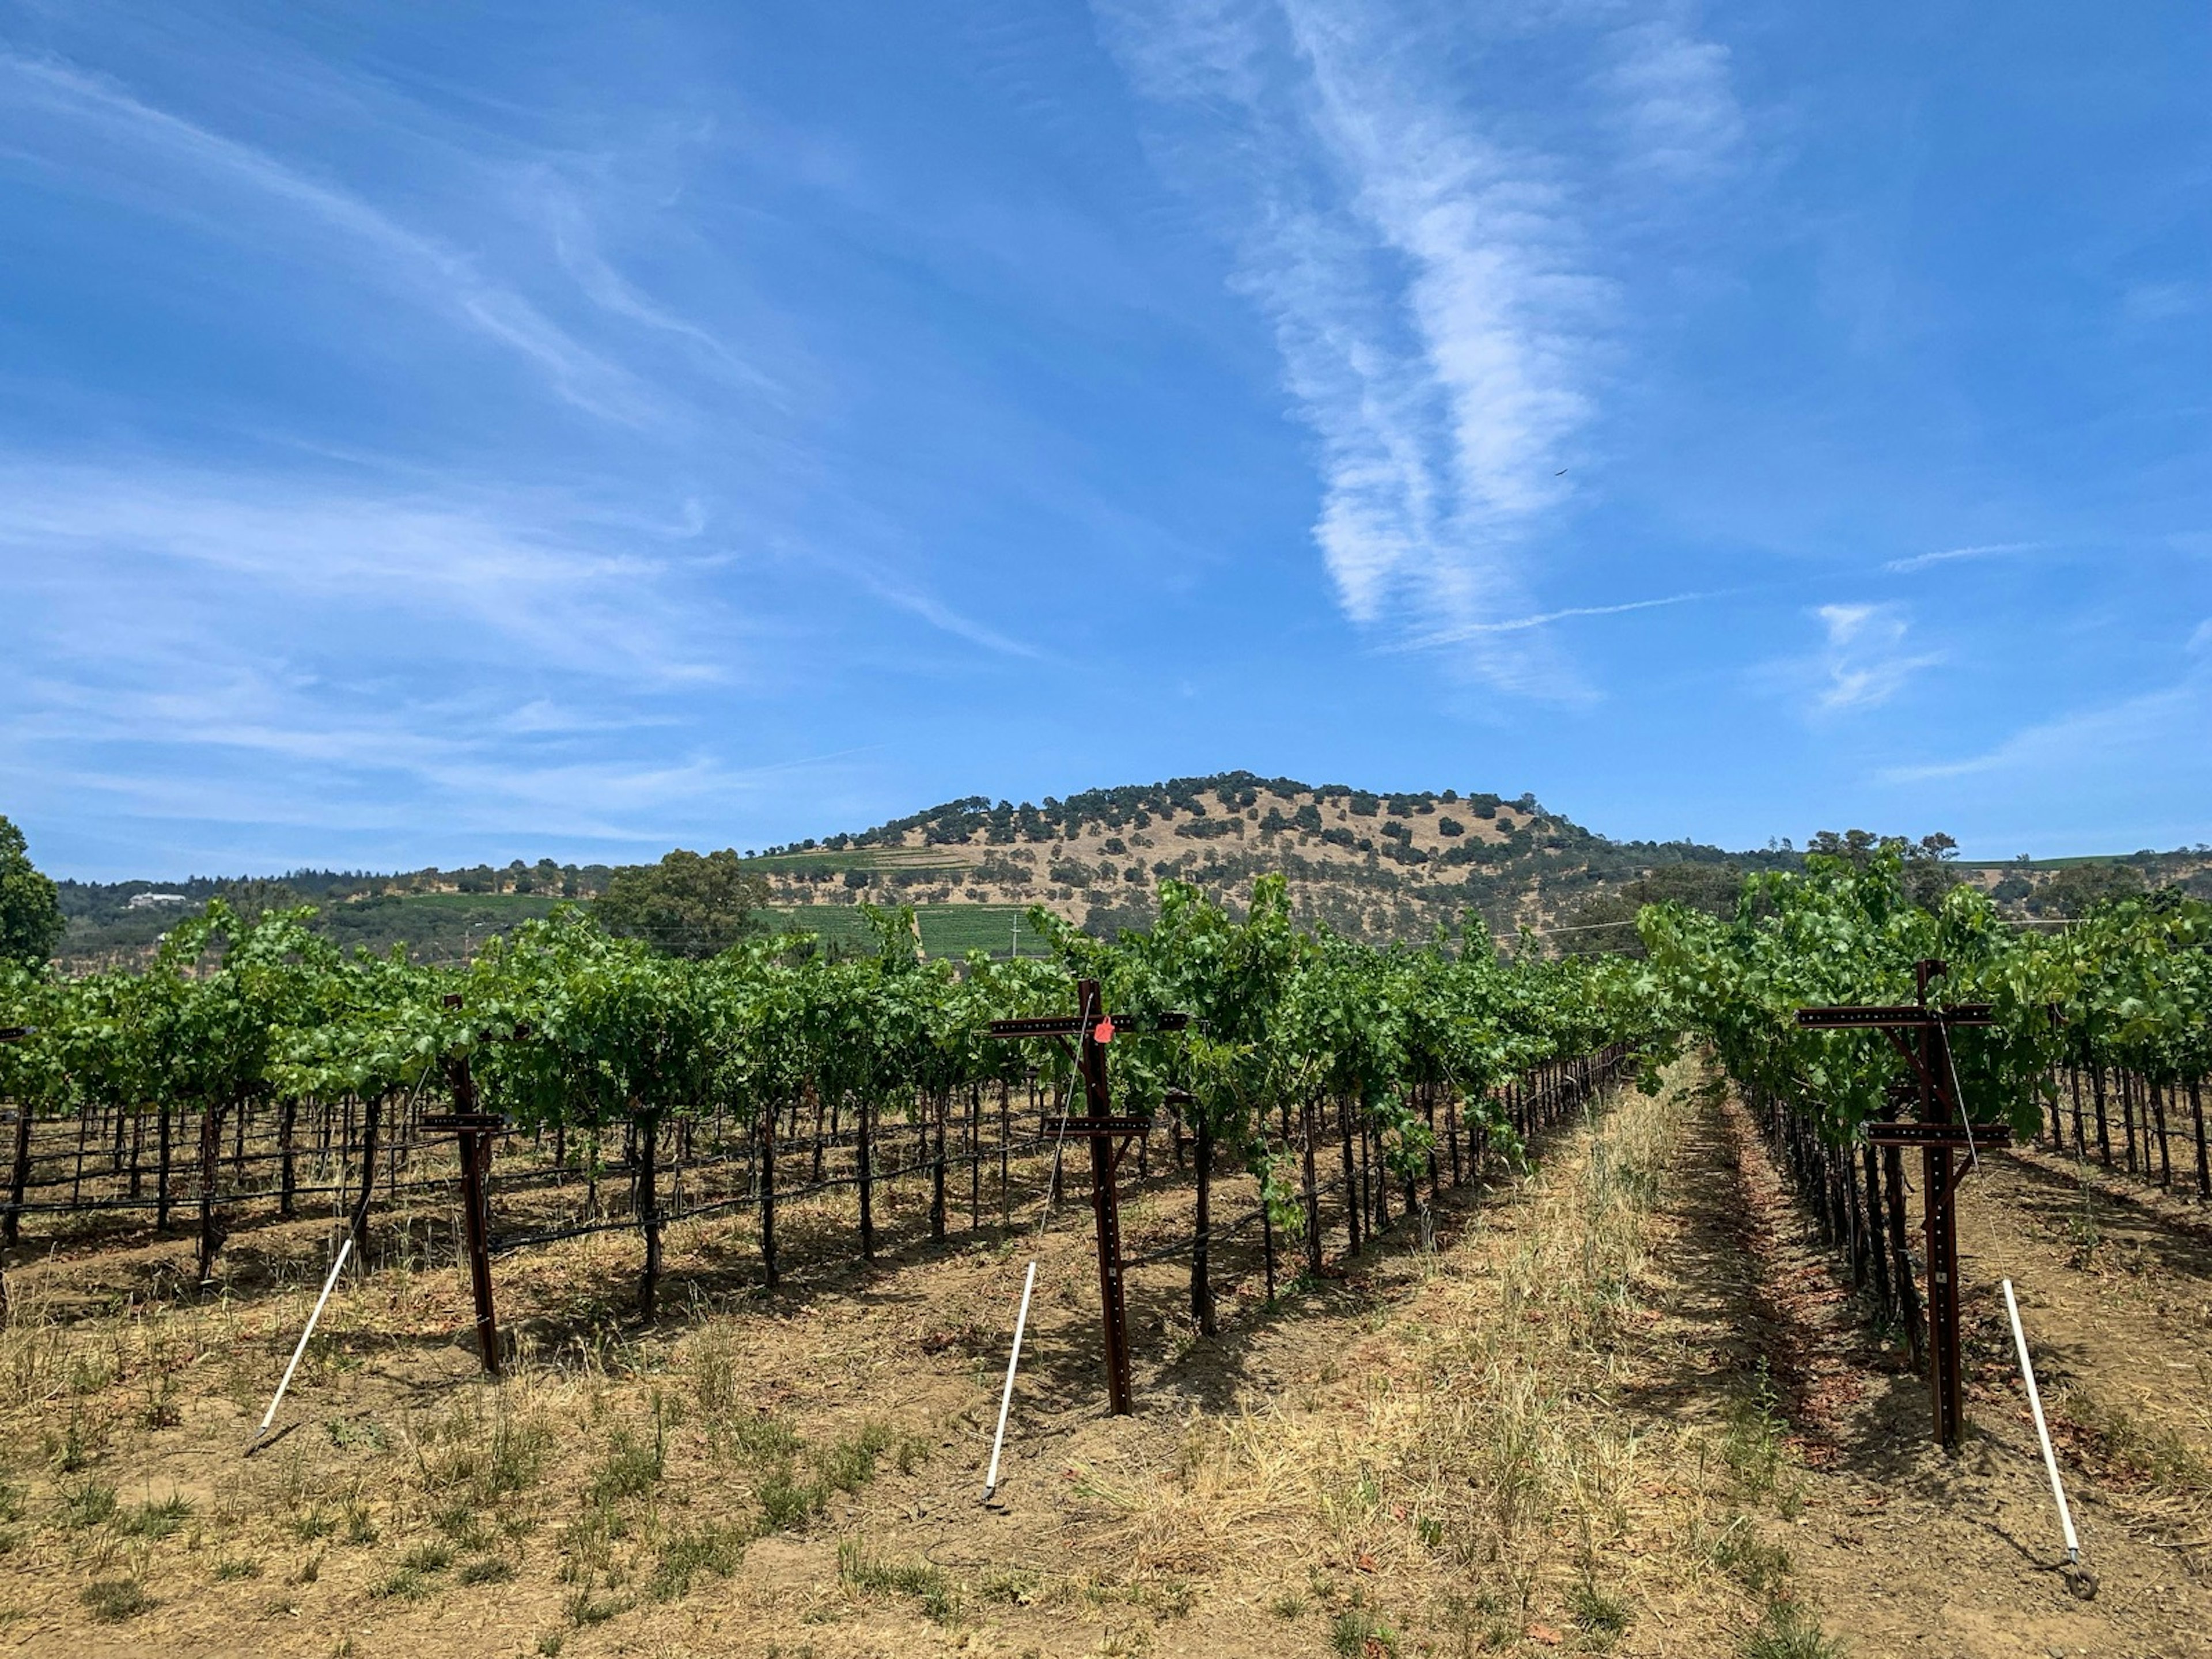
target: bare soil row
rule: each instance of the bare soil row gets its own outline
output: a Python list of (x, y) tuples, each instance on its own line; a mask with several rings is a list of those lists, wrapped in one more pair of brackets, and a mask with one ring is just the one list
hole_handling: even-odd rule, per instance
[[(1995, 1655), (2203, 1655), (2212, 1604), (2201, 1581), (2204, 1380), (2179, 1369), (2201, 1350), (2212, 1279), (2202, 1247), (2148, 1211), (2091, 1197), (2026, 1163), (1991, 1161), (1963, 1213), (1976, 1368), (1974, 1442), (1956, 1459), (1927, 1446), (1925, 1391), (1869, 1334), (1733, 1103), (1686, 1066), (1656, 1101), (1628, 1093), (1547, 1142), (1533, 1170), (1445, 1198), (1428, 1238), (1413, 1218), (1268, 1309), (1253, 1262), (1231, 1258), (1222, 1335), (1193, 1333), (1181, 1263), (1132, 1274), (1139, 1412), (1105, 1416), (1097, 1370), (1096, 1281), (1080, 1198), (1048, 1230), (931, 1243), (908, 1231), (872, 1267), (853, 1262), (771, 1294), (737, 1288), (743, 1237), (704, 1223), (672, 1237), (670, 1313), (653, 1328), (623, 1321), (636, 1243), (617, 1235), (520, 1254), (502, 1265), (502, 1294), (532, 1338), (503, 1384), (477, 1376), (459, 1275), (395, 1267), (341, 1294), (287, 1413), (291, 1431), (251, 1462), (239, 1456), (306, 1309), (307, 1287), (274, 1285), (245, 1299), (41, 1318), (30, 1296), (0, 1341), (0, 1640), (27, 1654), (799, 1654), (1800, 1653)], [(2017, 1282), (2058, 1419), (2099, 1593), (2084, 1601), (2062, 1574), (2039, 1461), (1990, 1301), (2001, 1271)], [(1040, 1282), (1000, 1504), (978, 1502), (1012, 1305), (1032, 1253)], [(1128, 1205), (1132, 1235), (1170, 1237), (1188, 1225), (1188, 1194), (1162, 1182)], [(41, 1293), (60, 1308), (94, 1262), (56, 1262)], [(828, 1199), (808, 1225), (850, 1228)]]

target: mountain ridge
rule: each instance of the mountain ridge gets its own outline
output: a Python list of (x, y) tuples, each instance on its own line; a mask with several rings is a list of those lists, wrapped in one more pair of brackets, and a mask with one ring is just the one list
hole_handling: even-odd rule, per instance
[[(967, 795), (864, 829), (747, 852), (746, 866), (764, 878), (776, 920), (842, 941), (862, 937), (857, 905), (912, 903), (925, 912), (925, 933), (954, 949), (989, 939), (1019, 941), (1019, 914), (1036, 903), (1102, 933), (1147, 924), (1159, 879), (1186, 879), (1240, 907), (1261, 873), (1282, 872), (1298, 918), (1371, 940), (1427, 939), (1439, 925), (1457, 933), (1470, 911), (1495, 933), (1610, 925), (1618, 935), (1623, 892), (1657, 871), (1705, 872), (1690, 887), (1718, 893), (1724, 872), (1796, 867), (1804, 854), (1786, 840), (1741, 851), (1693, 841), (1614, 840), (1545, 806), (1535, 795), (1441, 790), (1389, 792), (1233, 771), (1091, 789), (1036, 803)], [(391, 873), (301, 869), (281, 878), (58, 884), (70, 927), (61, 955), (78, 966), (143, 958), (181, 906), (222, 894), (251, 907), (307, 901), (324, 907), (317, 926), (340, 942), (448, 958), (562, 900), (588, 901), (604, 889), (616, 866), (511, 862)], [(2142, 882), (2212, 885), (2201, 848), (2091, 860), (1955, 863), (1956, 874), (2015, 904), (2071, 866), (2132, 866)]]
[(1193, 881), (1236, 904), (1245, 901), (1258, 874), (1280, 870), (1299, 916), (1365, 938), (1419, 938), (1474, 909), (1495, 929), (1547, 923), (1585, 900), (1668, 863), (1788, 868), (1800, 855), (1784, 844), (1744, 853), (1694, 842), (1620, 842), (1593, 832), (1525, 793), (1510, 799), (1492, 792), (1377, 791), (1235, 771), (1090, 790), (1034, 804), (969, 795), (860, 831), (770, 848), (756, 859), (780, 904), (807, 907), (866, 896), (929, 903), (1040, 904), (1102, 932), (1144, 923), (1154, 884), (1168, 877)]
[[(1145, 924), (1160, 878), (1188, 879), (1241, 906), (1259, 874), (1281, 870), (1299, 916), (1367, 939), (1423, 938), (1474, 908), (1496, 930), (1548, 923), (1577, 904), (1668, 863), (1775, 868), (1796, 862), (1786, 844), (1742, 854), (1695, 842), (1615, 842), (1545, 807), (1533, 793), (1376, 791), (1235, 771), (1093, 789), (1034, 804), (969, 795), (866, 828), (747, 853), (747, 866), (768, 881), (771, 907), (802, 927), (840, 920), (824, 913), (864, 902), (997, 911), (1037, 904), (1103, 932)], [(381, 950), (396, 942), (455, 949), (562, 899), (588, 900), (603, 890), (615, 866), (515, 860), (508, 865), (390, 873), (300, 869), (283, 877), (59, 884), (70, 927), (61, 954), (83, 964), (142, 957), (179, 907), (222, 894), (252, 906), (303, 901), (325, 907), (318, 925), (343, 942)]]

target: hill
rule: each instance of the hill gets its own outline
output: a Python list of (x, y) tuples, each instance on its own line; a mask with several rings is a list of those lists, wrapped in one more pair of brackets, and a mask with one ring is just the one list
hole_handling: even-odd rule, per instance
[[(917, 906), (926, 946), (932, 951), (1039, 948), (1020, 915), (1034, 903), (1103, 933), (1149, 922), (1157, 881), (1175, 876), (1242, 902), (1259, 874), (1281, 870), (1299, 916), (1370, 940), (1425, 938), (1440, 924), (1456, 929), (1470, 907), (1496, 931), (1553, 925), (1588, 901), (1666, 865), (1761, 867), (1796, 863), (1787, 847), (1741, 854), (1693, 842), (1614, 842), (1523, 796), (1454, 791), (1388, 793), (1235, 772), (1091, 791), (1038, 804), (968, 797), (874, 827), (764, 850), (746, 861), (768, 881), (777, 921), (817, 931), (831, 942), (858, 941), (860, 902)], [(390, 874), (300, 870), (282, 877), (59, 884), (69, 927), (61, 951), (77, 968), (142, 959), (177, 915), (221, 893), (249, 910), (305, 902), (322, 908), (317, 926), (342, 944), (384, 951), (400, 942), (427, 960), (464, 957), (475, 941), (566, 900), (590, 900), (604, 888), (610, 867), (516, 860), (507, 865)]]
[(770, 850), (753, 861), (769, 879), (775, 902), (800, 914), (862, 900), (925, 905), (1042, 905), (1101, 933), (1148, 922), (1157, 881), (1172, 876), (1242, 902), (1260, 874), (1283, 872), (1298, 916), (1371, 940), (1422, 938), (1473, 908), (1497, 932), (1553, 925), (1587, 901), (1662, 866), (1689, 863), (1743, 868), (1795, 865), (1798, 856), (1784, 847), (1742, 854), (1694, 842), (1614, 842), (1544, 806), (1534, 797), (1455, 791), (1385, 793), (1237, 772), (1092, 791), (1032, 805), (970, 796), (860, 832)]
[[(1175, 876), (1242, 903), (1259, 874), (1283, 872), (1298, 917), (1371, 941), (1425, 939), (1440, 925), (1457, 931), (1471, 910), (1495, 933), (1573, 928), (1559, 943), (1633, 944), (1627, 921), (1638, 898), (1665, 896), (1708, 902), (1727, 888), (1726, 872), (1795, 866), (1802, 855), (1786, 841), (1743, 852), (1693, 842), (1620, 841), (1595, 833), (1525, 793), (1375, 791), (1237, 772), (1094, 790), (1033, 804), (969, 796), (876, 826), (749, 854), (747, 865), (768, 881), (775, 921), (817, 932), (834, 946), (860, 941), (859, 903), (915, 904), (931, 952), (1040, 948), (1021, 916), (1034, 903), (1103, 933), (1149, 922), (1157, 881)], [(322, 908), (317, 926), (342, 944), (383, 951), (402, 943), (425, 960), (462, 958), (481, 939), (564, 901), (593, 898), (613, 872), (609, 866), (515, 860), (507, 865), (388, 874), (301, 870), (279, 878), (59, 884), (69, 929), (61, 954), (71, 967), (141, 959), (179, 911), (222, 892), (248, 909), (304, 901)], [(1946, 864), (1946, 878), (1973, 881), (2021, 915), (2069, 915), (2103, 894), (2172, 884), (2212, 897), (2212, 848), (2105, 858)]]

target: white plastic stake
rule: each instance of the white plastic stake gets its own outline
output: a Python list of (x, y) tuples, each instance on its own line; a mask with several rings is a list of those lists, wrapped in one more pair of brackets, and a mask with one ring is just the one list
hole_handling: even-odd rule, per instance
[(352, 1240), (349, 1231), (345, 1237), (322, 1291), (269, 1407), (246, 1452), (249, 1456), (267, 1433), (349, 1254)]
[(2029, 1402), (2061, 1522), (2069, 1565), (2078, 1565), (2081, 1554), (2045, 1420), (2011, 1280), (2004, 1279), (2002, 1283)]
[(1029, 1261), (1006, 1376), (993, 1451), (982, 1499), (988, 1503), (995, 1495), (1004, 1437), (1036, 1271), (1036, 1261)]

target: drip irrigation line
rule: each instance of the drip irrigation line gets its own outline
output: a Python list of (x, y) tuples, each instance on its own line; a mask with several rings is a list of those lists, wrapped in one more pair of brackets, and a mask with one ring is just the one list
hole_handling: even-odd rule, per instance
[[(635, 1212), (493, 1242), (489, 1248), (493, 1254), (504, 1254), (518, 1249), (611, 1231), (639, 1230), (642, 1219)], [(757, 1191), (660, 1213), (663, 1224), (669, 1226), (712, 1215), (737, 1212), (760, 1203)], [(809, 1182), (795, 1187), (777, 1186), (775, 1196), (779, 1204), (799, 1201), (823, 1193), (860, 1185), (861, 1178), (857, 1174)], [(935, 1159), (924, 1159), (884, 1170), (874, 1170), (866, 1179), (872, 1186), (933, 1169)], [(1009, 1157), (1028, 1157), (1047, 1144), (1042, 1137), (1022, 1142), (1007, 1142), (1005, 1148)], [(995, 1146), (989, 1152), (958, 1161), (983, 1163), (997, 1154)]]
[[(1148, 1265), (1194, 1251), (1200, 1236), (1193, 1235), (1126, 1261), (1125, 1266), (1133, 1267)], [(1233, 1219), (1207, 1230), (1203, 1237), (1209, 1244), (1223, 1242), (1268, 1213), (1264, 1202)], [(1310, 1196), (1316, 1200), (1343, 1188), (1343, 1178), (1339, 1176), (1312, 1188)], [(1301, 1188), (1299, 1196), (1303, 1200), (1308, 1194)]]

